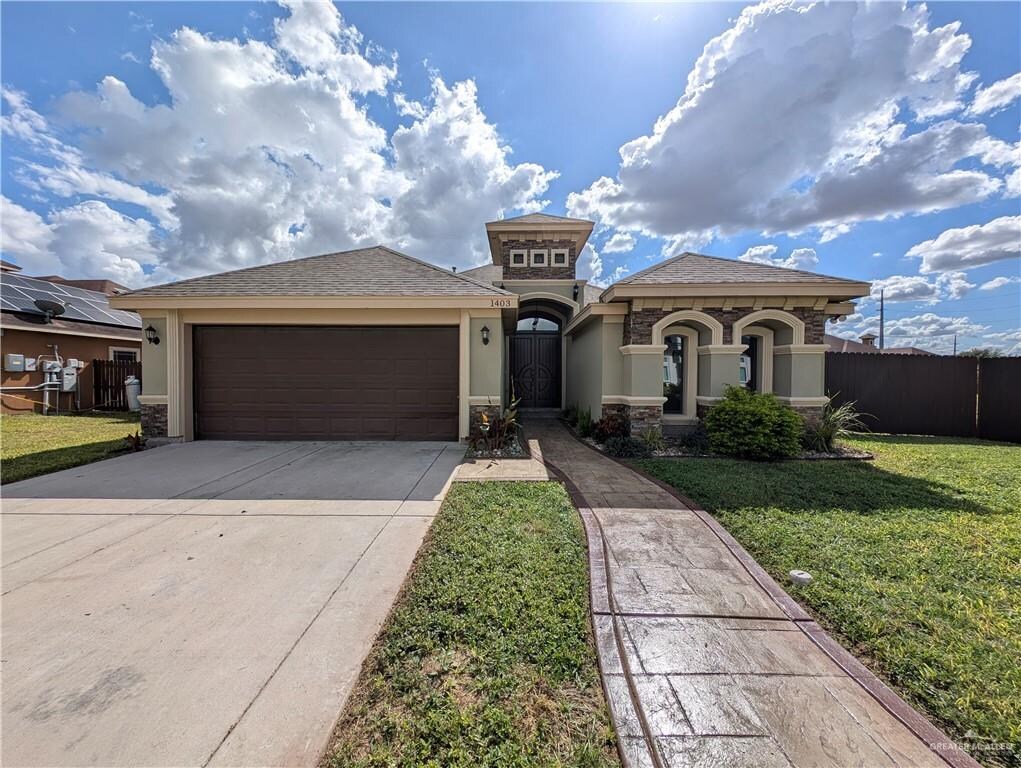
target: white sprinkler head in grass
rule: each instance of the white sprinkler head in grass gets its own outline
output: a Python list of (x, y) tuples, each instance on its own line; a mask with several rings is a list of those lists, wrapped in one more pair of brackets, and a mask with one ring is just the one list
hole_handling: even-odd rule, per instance
[(810, 584), (813, 580), (813, 577), (807, 572), (799, 570), (793, 570), (789, 572), (789, 576), (792, 582), (798, 585), (802, 586)]

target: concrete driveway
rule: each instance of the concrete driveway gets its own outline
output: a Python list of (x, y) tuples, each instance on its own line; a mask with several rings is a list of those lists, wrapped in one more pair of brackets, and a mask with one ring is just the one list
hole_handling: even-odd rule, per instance
[(267, 443), (199, 442), (164, 447), (10, 485), (2, 489), (2, 761), (3, 765), (289, 766), (315, 763), (442, 498), (464, 449), (449, 443)]

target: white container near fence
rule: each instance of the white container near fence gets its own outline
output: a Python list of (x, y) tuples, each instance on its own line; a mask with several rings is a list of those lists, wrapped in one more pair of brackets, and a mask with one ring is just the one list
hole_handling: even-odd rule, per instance
[(129, 376), (125, 381), (125, 390), (128, 407), (131, 412), (140, 412), (140, 404), (139, 397), (141, 389), (141, 382), (136, 376)]

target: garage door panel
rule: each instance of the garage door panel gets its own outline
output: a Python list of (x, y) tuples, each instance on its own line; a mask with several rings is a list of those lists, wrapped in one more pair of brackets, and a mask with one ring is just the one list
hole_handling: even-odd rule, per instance
[(458, 339), (457, 328), (391, 328), (233, 326), (201, 326), (194, 328), (196, 433), (199, 437), (223, 439), (457, 439)]

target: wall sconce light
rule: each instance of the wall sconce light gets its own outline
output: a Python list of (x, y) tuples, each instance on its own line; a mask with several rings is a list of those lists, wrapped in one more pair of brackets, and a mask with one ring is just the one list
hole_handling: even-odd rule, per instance
[(154, 326), (150, 325), (146, 327), (144, 332), (146, 340), (149, 344), (159, 345), (160, 341), (157, 331)]
[(490, 340), (490, 330), (487, 326), (483, 326), (481, 330), (481, 337), (483, 345), (488, 345)]
[(572, 295), (573, 293), (573, 298), (576, 302), (577, 301), (579, 294), (579, 287), (577, 283), (573, 286)]

